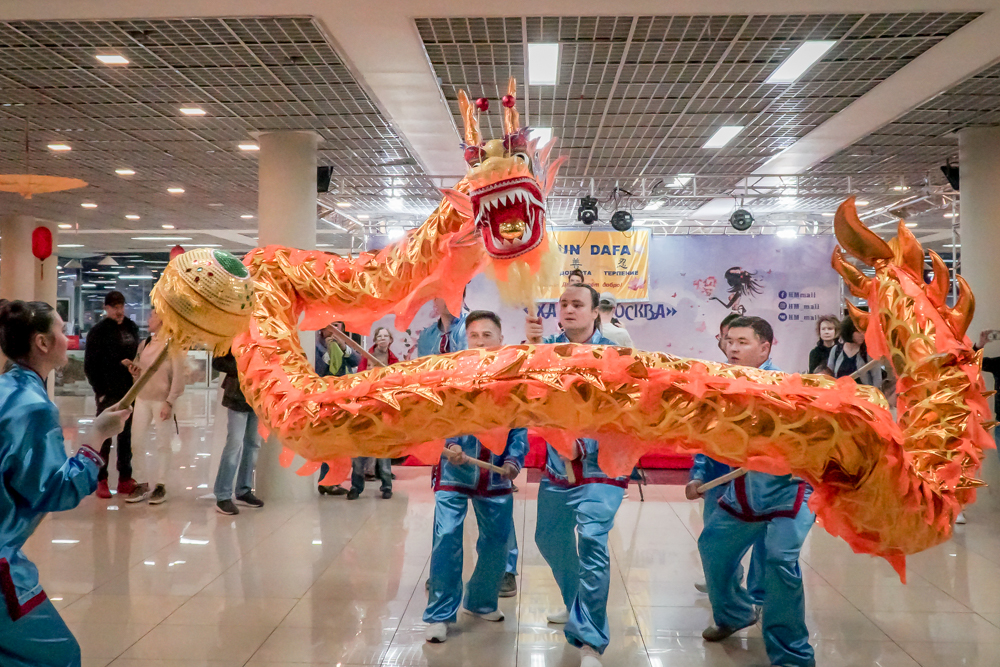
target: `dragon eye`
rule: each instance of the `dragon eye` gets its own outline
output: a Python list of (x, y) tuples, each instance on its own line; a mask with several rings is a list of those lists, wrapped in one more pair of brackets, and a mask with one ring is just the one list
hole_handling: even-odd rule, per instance
[(530, 164), (530, 158), (527, 153), (520, 151), (515, 153), (513, 157), (517, 159), (526, 164)]
[(473, 167), (478, 166), (485, 158), (485, 150), (480, 146), (469, 146), (465, 149), (464, 158), (468, 164)]

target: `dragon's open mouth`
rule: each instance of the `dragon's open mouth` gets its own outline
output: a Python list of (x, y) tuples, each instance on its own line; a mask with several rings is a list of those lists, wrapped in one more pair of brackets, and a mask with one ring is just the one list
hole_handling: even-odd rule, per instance
[(495, 258), (507, 259), (519, 256), (538, 246), (544, 235), (545, 210), (540, 189), (535, 179), (529, 176), (503, 180), (471, 191), (470, 196), (476, 223), (482, 231), (483, 242), (488, 254)]

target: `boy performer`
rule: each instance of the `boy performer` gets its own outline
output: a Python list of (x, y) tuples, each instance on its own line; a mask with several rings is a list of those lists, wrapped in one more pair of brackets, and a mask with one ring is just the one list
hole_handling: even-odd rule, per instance
[[(430, 568), (428, 605), (422, 618), (428, 623), (424, 638), (433, 644), (447, 641), (447, 623), (455, 623), (462, 596), (463, 530), (469, 499), (476, 514), (479, 531), (476, 567), (467, 587), (463, 608), (466, 612), (488, 621), (499, 622), (505, 617), (498, 607), (500, 586), (508, 556), (508, 539), (513, 530), (513, 501), (511, 480), (519, 473), (528, 449), (526, 429), (520, 428), (509, 431), (505, 451), (499, 456), (491, 453), (472, 435), (448, 439), (440, 461), (431, 475), (435, 491), (434, 534)], [(498, 316), (488, 311), (472, 311), (464, 321), (469, 348), (486, 349), (502, 345), (501, 323)], [(470, 458), (486, 461), (504, 469), (502, 474), (490, 471), (468, 462)], [(458, 452), (448, 449), (454, 444), (462, 449)]]
[[(803, 543), (815, 519), (806, 502), (812, 490), (806, 482), (790, 475), (777, 476), (758, 472), (752, 472), (729, 483), (716, 511), (709, 516), (698, 542), (715, 623), (703, 632), (703, 639), (712, 642), (721, 641), (739, 630), (755, 623), (759, 616), (754, 607), (754, 600), (736, 577), (741, 558), (763, 536), (764, 553), (758, 554), (760, 546), (755, 547), (755, 556), (763, 556), (763, 590), (762, 611), (765, 648), (772, 664), (784, 667), (815, 667), (815, 659), (804, 617), (804, 592), (798, 558)], [(730, 363), (768, 370), (778, 370), (769, 359), (774, 334), (770, 325), (760, 317), (743, 317), (732, 322), (727, 337), (726, 353)]]
[[(601, 667), (600, 658), (609, 643), (609, 625), (607, 617), (607, 602), (610, 584), (610, 558), (607, 541), (628, 482), (628, 477), (609, 478), (598, 466), (598, 440), (580, 438), (576, 443), (576, 454), (569, 463), (574, 471), (574, 483), (569, 481), (563, 460), (550, 444), (547, 449), (546, 475), (540, 482), (538, 497), (538, 516), (535, 538), (538, 548), (552, 570), (563, 597), (565, 608), (548, 616), (549, 623), (565, 624), (564, 633), (569, 643), (580, 648), (583, 655), (580, 667)], [(559, 320), (563, 330), (562, 334), (543, 338), (541, 319), (529, 316), (525, 325), (529, 343), (572, 343), (615, 345), (600, 332), (599, 294), (588, 285), (569, 285), (559, 299)]]

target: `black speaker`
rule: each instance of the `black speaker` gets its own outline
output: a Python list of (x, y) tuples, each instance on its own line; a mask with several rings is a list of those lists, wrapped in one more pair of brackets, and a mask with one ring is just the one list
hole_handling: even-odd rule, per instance
[(940, 168), (950, 185), (956, 192), (960, 192), (960, 177), (959, 166), (955, 165), (951, 165), (950, 158), (946, 164)]
[(733, 228), (739, 231), (745, 231), (751, 227), (754, 221), (752, 214), (747, 209), (738, 209), (731, 214), (729, 221)]
[(331, 183), (333, 167), (331, 166), (319, 166), (317, 169), (317, 193), (325, 193), (329, 192)]
[(628, 231), (633, 225), (633, 216), (628, 211), (620, 210), (614, 213), (611, 218), (610, 221), (611, 226), (617, 231), (622, 232)]

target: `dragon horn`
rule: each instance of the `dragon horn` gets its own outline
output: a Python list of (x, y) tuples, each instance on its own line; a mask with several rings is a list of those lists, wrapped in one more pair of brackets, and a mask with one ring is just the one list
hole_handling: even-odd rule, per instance
[(838, 245), (835, 249), (832, 258), (832, 266), (844, 279), (852, 295), (859, 298), (868, 298), (870, 295), (871, 280), (865, 276), (855, 267), (846, 260)]
[(975, 300), (971, 289), (968, 283), (961, 275), (957, 275), (956, 278), (958, 285), (958, 296), (957, 301), (954, 307), (945, 311), (945, 317), (954, 330), (956, 336), (960, 338), (964, 336), (973, 318), (975, 309)]
[(949, 271), (943, 259), (934, 251), (929, 251), (933, 273), (933, 279), (926, 289), (928, 297), (935, 306), (940, 309), (945, 306), (949, 285)]
[(904, 220), (899, 221), (896, 239), (890, 242), (890, 247), (894, 247), (895, 255), (894, 259), (896, 264), (911, 269), (922, 281), (924, 266), (924, 252), (920, 243), (906, 225)]
[(840, 205), (836, 213), (834, 223), (835, 233), (840, 244), (852, 255), (863, 261), (870, 266), (874, 266), (876, 261), (893, 259), (894, 254), (889, 245), (876, 234), (867, 228), (857, 216), (854, 197), (852, 196)]
[[(503, 128), (505, 135), (513, 134), (520, 128), (519, 119), (519, 114), (515, 105), (508, 107), (504, 106), (503, 117)], [(507, 94), (516, 101), (516, 79), (510, 76)]]
[(870, 313), (863, 311), (847, 300), (846, 304), (849, 315), (857, 326), (858, 329), (863, 332), (866, 331), (869, 323)]
[(463, 118), (464, 126), (464, 138), (466, 145), (473, 146), (479, 146), (481, 143), (481, 136), (478, 118), (475, 111), (475, 107), (471, 104), (464, 90), (458, 90), (458, 98), (460, 111)]

